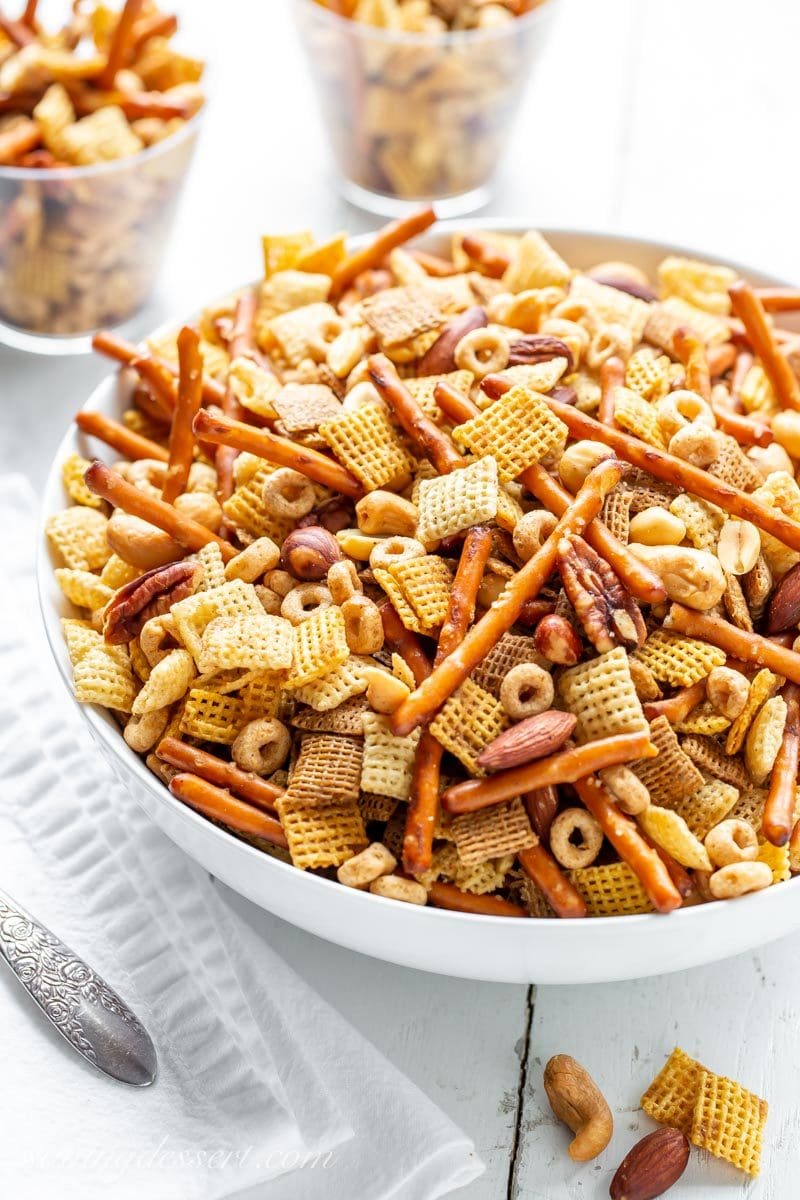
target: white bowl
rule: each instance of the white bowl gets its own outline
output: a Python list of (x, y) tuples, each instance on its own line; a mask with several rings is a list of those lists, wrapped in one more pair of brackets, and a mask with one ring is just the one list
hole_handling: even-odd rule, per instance
[[(570, 984), (621, 980), (665, 973), (722, 959), (774, 940), (800, 927), (800, 878), (737, 900), (710, 903), (673, 913), (581, 920), (512, 919), (463, 914), (409, 905), (363, 893), (301, 871), (263, 854), (221, 829), (177, 801), (125, 743), (114, 720), (100, 708), (79, 706), (103, 754), (131, 793), (162, 830), (211, 873), (261, 907), (322, 938), (383, 960), (442, 974), (500, 982)], [(68, 453), (103, 454), (104, 450), (72, 426), (61, 444), (45, 488), (39, 537), (38, 584), (47, 637), (65, 683), (72, 695), (70, 666), (58, 620), (71, 612), (52, 574), (53, 561), (43, 530), (44, 518), (66, 506), (59, 468)], [(586, 267), (607, 259), (632, 261), (653, 276), (660, 258), (672, 252), (698, 256), (697, 252), (653, 242), (590, 232), (544, 231), (570, 264)], [(116, 375), (99, 384), (85, 407), (117, 417), (124, 405)], [(432, 251), (442, 250), (448, 234), (471, 223), (442, 226), (419, 243)], [(759, 286), (780, 283), (744, 266), (741, 273)], [(518, 231), (520, 222), (493, 222), (492, 228)], [(473, 228), (487, 228), (489, 222), (471, 222)]]

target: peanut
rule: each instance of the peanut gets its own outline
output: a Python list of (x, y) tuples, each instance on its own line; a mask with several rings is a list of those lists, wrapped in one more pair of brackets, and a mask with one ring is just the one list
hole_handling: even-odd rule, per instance
[(759, 532), (755, 525), (746, 520), (728, 519), (723, 525), (719, 536), (716, 553), (721, 565), (726, 572), (737, 576), (746, 574), (755, 567), (761, 550), (761, 541)]

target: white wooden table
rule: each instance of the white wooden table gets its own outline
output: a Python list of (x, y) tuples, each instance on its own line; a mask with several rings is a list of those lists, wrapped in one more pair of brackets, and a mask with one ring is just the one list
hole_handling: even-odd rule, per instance
[[(788, 940), (742, 958), (684, 974), (617, 985), (535, 988), (465, 982), (403, 970), (324, 944), (241, 901), (237, 907), (297, 970), (469, 1132), (487, 1165), (486, 1175), (462, 1193), (466, 1200), (574, 1200), (606, 1195), (612, 1169), (650, 1122), (638, 1112), (638, 1097), (676, 1041), (714, 1069), (733, 1076), (771, 1100), (763, 1178), (750, 1186), (732, 1168), (697, 1156), (672, 1196), (677, 1200), (740, 1196), (785, 1200), (798, 1195), (800, 1124), (795, 1080), (800, 1049), (800, 939)], [(800, 8), (790, 0), (702, 0), (565, 0), (559, 28), (531, 87), (489, 212), (533, 225), (577, 225), (657, 236), (702, 247), (800, 280), (800, 244), (796, 232), (798, 167), (793, 79), (800, 36)], [(214, 58), (214, 99), (158, 294), (141, 319), (140, 332), (257, 273), (260, 232), (313, 226), (321, 235), (345, 226), (354, 232), (376, 224), (337, 198), (304, 66), (287, 17), (288, 0), (186, 1), (173, 7), (187, 15), (188, 44)], [(67, 420), (107, 368), (97, 360), (42, 360), (0, 350), (0, 470), (22, 469), (40, 483)], [(615, 1140), (597, 1164), (576, 1168), (565, 1155), (566, 1138), (542, 1098), (542, 1067), (552, 1053), (571, 1052), (591, 1070), (617, 1113)]]

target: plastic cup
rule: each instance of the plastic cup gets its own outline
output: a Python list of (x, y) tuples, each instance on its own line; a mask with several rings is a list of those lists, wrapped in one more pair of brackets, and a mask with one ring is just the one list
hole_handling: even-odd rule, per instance
[(91, 166), (48, 169), (0, 167), (0, 343), (43, 354), (83, 353), (90, 349), (92, 333), (100, 328), (122, 324), (138, 312), (151, 293), (159, 269), (181, 191), (192, 157), (200, 123), (199, 113), (174, 134), (135, 155)]
[(344, 18), (310, 0), (294, 0), (297, 21), (320, 102), (322, 117), (341, 177), (341, 189), (346, 198), (366, 210), (395, 217), (423, 201), (436, 201), (440, 216), (453, 216), (474, 210), (489, 201), (489, 183), (500, 160), (536, 55), (546, 41), (556, 0), (547, 0), (529, 13), (498, 27), (436, 34), (397, 33)]

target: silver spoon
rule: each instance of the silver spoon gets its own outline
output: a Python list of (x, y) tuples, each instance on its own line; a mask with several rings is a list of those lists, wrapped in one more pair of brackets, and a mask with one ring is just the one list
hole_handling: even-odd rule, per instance
[(128, 1006), (91, 967), (4, 892), (0, 889), (0, 954), (55, 1028), (80, 1055), (96, 1068), (115, 1079), (136, 1086), (147, 1086), (155, 1081), (157, 1070), (156, 1050), (148, 1033)]

